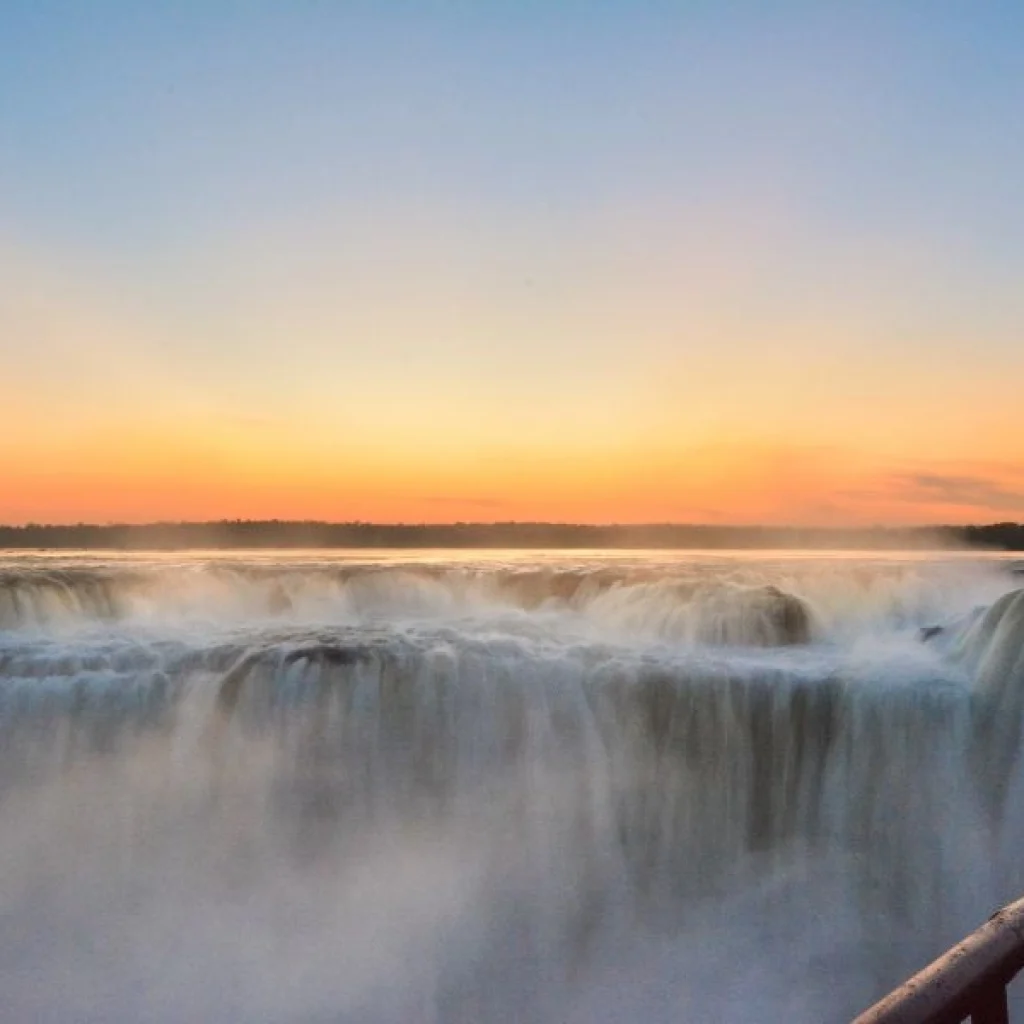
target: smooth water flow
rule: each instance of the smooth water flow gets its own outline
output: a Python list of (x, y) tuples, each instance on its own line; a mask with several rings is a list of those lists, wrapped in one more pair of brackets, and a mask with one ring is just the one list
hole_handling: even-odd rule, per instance
[(177, 556), (6, 555), (0, 567), (0, 1007), (10, 1020), (333, 1022), (845, 1021), (1024, 889), (1024, 779), (1019, 761), (1024, 682), (1024, 581), (1007, 559), (965, 555), (431, 553), (394, 555), (305, 553)]

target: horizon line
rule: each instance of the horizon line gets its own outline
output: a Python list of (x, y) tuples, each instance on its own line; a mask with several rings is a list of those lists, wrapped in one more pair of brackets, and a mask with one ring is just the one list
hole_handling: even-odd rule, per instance
[(20, 526), (0, 526), (0, 549), (15, 551), (79, 550), (132, 551), (395, 549), (620, 550), (859, 550), (954, 551), (959, 550), (1024, 551), (1024, 524), (1007, 522), (988, 524), (853, 527), (674, 523), (606, 524), (524, 522), (389, 523), (238, 519), (230, 520), (89, 524), (27, 524)]

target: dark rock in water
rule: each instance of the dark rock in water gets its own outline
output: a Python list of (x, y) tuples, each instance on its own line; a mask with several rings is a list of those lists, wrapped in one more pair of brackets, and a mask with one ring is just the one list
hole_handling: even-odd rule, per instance
[(770, 585), (759, 587), (733, 587), (696, 600), (694, 638), (699, 642), (714, 645), (733, 645), (767, 647), (793, 646), (810, 642), (812, 631), (812, 618), (809, 608), (802, 599), (775, 586)]
[(308, 665), (331, 666), (351, 666), (365, 659), (368, 655), (363, 648), (319, 643), (291, 650), (277, 663), (273, 655), (265, 650), (250, 651), (242, 655), (224, 674), (220, 681), (217, 698), (217, 707), (223, 712), (233, 712), (238, 705), (244, 689), (258, 666), (276, 668), (279, 663), (282, 668), (304, 661)]
[(766, 586), (761, 592), (764, 596), (764, 610), (773, 627), (773, 635), (769, 639), (769, 645), (788, 646), (808, 643), (811, 638), (811, 616), (807, 605), (798, 597), (773, 586)]
[(959, 638), (969, 635), (974, 625), (989, 611), (988, 606), (983, 605), (974, 607), (968, 614), (948, 621), (943, 625), (936, 624), (928, 625), (918, 628), (918, 638), (921, 642), (926, 643), (939, 637), (946, 638), (954, 642)]
[(304, 660), (332, 665), (351, 665), (360, 661), (364, 656), (364, 652), (357, 648), (331, 645), (327, 644), (319, 644), (290, 651), (283, 659), (283, 664), (287, 666), (298, 661)]
[(781, 617), (781, 624), (788, 644), (804, 644), (809, 642), (811, 638), (811, 616), (805, 603), (798, 598), (791, 595), (785, 595)]

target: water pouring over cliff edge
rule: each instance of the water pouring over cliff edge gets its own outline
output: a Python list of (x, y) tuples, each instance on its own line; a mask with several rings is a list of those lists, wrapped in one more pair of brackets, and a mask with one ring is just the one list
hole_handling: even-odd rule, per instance
[(1024, 888), (1020, 720), (1024, 690), (1024, 596), (1005, 562), (962, 555), (865, 556), (576, 554), (337, 556), (293, 553), (256, 556), (8, 556), (0, 574), (0, 854), (3, 999), (16, 1019), (337, 1021), (844, 1020)]

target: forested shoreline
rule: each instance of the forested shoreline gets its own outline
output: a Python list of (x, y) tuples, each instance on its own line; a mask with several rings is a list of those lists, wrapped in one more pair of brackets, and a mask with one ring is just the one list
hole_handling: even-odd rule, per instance
[(687, 524), (605, 525), (511, 522), (432, 524), (407, 524), (266, 520), (223, 520), (219, 521), (134, 524), (93, 524), (0, 526), (0, 549), (143, 549), (250, 548), (533, 548), (782, 549), (803, 548), (840, 549), (933, 549), (965, 547), (1024, 551), (1024, 523), (859, 529)]

